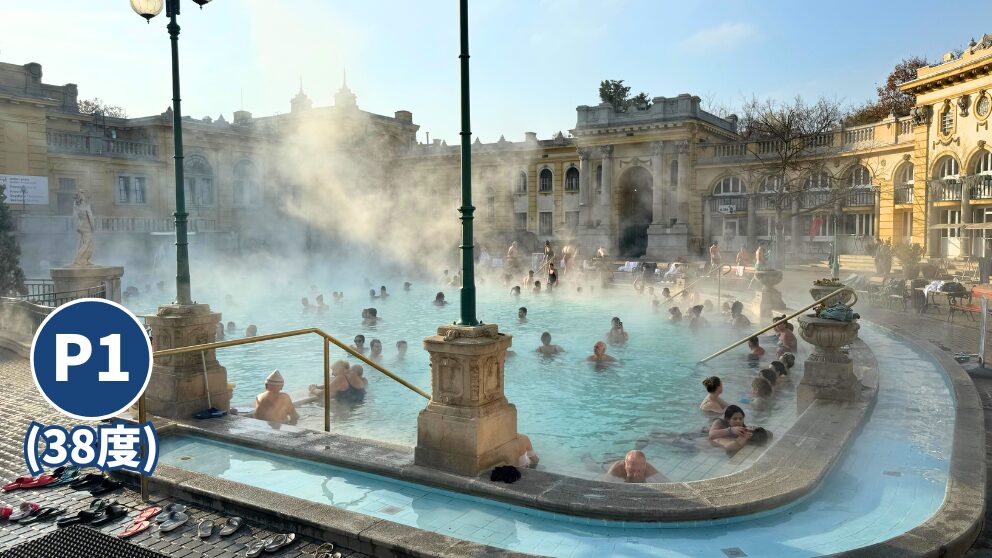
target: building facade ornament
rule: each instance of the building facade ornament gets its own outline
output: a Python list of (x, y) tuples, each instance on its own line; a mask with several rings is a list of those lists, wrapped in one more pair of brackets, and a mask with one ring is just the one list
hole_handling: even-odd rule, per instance
[(929, 124), (932, 108), (928, 105), (919, 106), (913, 107), (911, 114), (914, 126), (923, 126)]
[(586, 161), (590, 158), (591, 152), (591, 148), (585, 147), (577, 148), (577, 152), (579, 156), (580, 160)]
[(687, 154), (689, 150), (689, 142), (686, 140), (681, 140), (676, 143), (677, 152), (680, 154)]
[(614, 150), (614, 145), (605, 145), (599, 147), (600, 154), (604, 157), (611, 158), (613, 154)]
[(665, 146), (665, 141), (656, 141), (651, 143), (651, 151), (652, 155), (660, 155), (663, 153)]
[(970, 95), (963, 95), (957, 99), (957, 105), (959, 109), (960, 116), (964, 117), (968, 116), (968, 109), (970, 105)]

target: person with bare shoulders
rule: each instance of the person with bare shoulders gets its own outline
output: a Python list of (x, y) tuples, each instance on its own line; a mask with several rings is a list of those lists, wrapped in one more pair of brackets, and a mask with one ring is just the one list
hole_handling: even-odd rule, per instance
[(541, 336), (542, 345), (537, 348), (537, 352), (544, 356), (552, 356), (564, 352), (564, 349), (560, 346), (551, 344), (551, 335), (549, 332), (545, 331)]
[(657, 483), (670, 482), (669, 479), (647, 462), (645, 454), (639, 450), (632, 450), (628, 452), (623, 460), (619, 460), (612, 464), (606, 474), (607, 480), (611, 480), (617, 478), (622, 479), (626, 483)]
[(748, 267), (752, 265), (751, 255), (746, 249), (743, 244), (736, 256), (736, 266), (743, 267)]
[(778, 333), (779, 337), (777, 352), (777, 356), (781, 357), (786, 353), (790, 353), (795, 354), (798, 350), (798, 342), (796, 337), (792, 330), (791, 323), (783, 321), (773, 329)]
[(707, 378), (702, 382), (708, 393), (699, 406), (700, 410), (706, 412), (722, 414), (727, 406), (727, 403), (720, 397), (723, 391), (722, 382), (720, 378), (716, 376), (712, 376)]
[(369, 356), (370, 360), (376, 362), (380, 362), (382, 358), (382, 342), (376, 338), (371, 340), (370, 345), (370, 352)]
[(765, 349), (760, 346), (759, 340), (757, 336), (752, 336), (747, 341), (750, 352), (747, 357), (747, 360), (752, 361), (756, 361), (761, 359), (765, 354)]
[(536, 468), (540, 460), (539, 456), (535, 452), (532, 443), (528, 436), (518, 433), (516, 439), (518, 446), (518, 453), (519, 457), (516, 466), (523, 468)]
[(606, 343), (599, 341), (594, 345), (593, 355), (588, 356), (586, 360), (592, 362), (603, 363), (616, 362), (617, 359), (607, 354), (606, 355), (607, 348)]
[(279, 370), (275, 370), (266, 378), (264, 391), (256, 397), (254, 418), (274, 423), (295, 425), (300, 418), (289, 395), (281, 392), (284, 386), (284, 379)]
[[(348, 385), (347, 379), (344, 378), (349, 369), (348, 363), (343, 360), (337, 360), (331, 366), (331, 380), (328, 386), (331, 398), (335, 396), (337, 392), (347, 389)], [(316, 384), (311, 384), (308, 389), (311, 396), (318, 397), (318, 402), (322, 404), (322, 397), (324, 393), (324, 386)]]
[(364, 355), (369, 349), (364, 345), (366, 339), (364, 335), (360, 334), (354, 338), (354, 343), (351, 348), (360, 353)]
[(518, 322), (523, 323), (527, 322), (527, 319), (528, 311), (526, 307), (520, 307), (518, 310)]
[(434, 299), (433, 304), (436, 306), (443, 306), (447, 304), (447, 301), (445, 300), (445, 296), (443, 292), (440, 291), (436, 293), (435, 301)]
[(608, 332), (606, 337), (608, 342), (611, 344), (624, 344), (628, 341), (629, 337), (628, 333), (624, 330), (623, 325), (619, 317), (613, 317), (611, 321), (611, 328)]
[(715, 268), (721, 266), (722, 260), (720, 250), (718, 242), (714, 240), (709, 250), (710, 262), (711, 268)]
[(751, 408), (760, 412), (768, 410), (771, 402), (771, 398), (773, 394), (773, 388), (765, 377), (759, 376), (752, 379), (752, 393)]

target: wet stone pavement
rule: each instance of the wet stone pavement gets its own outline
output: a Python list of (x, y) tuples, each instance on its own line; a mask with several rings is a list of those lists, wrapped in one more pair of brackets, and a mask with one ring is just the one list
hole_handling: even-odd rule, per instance
[[(5, 484), (26, 473), (23, 452), (23, 441), (26, 429), (32, 420), (47, 424), (55, 423), (70, 427), (80, 423), (57, 412), (48, 405), (38, 392), (31, 378), (28, 361), (0, 348), (0, 416), (4, 417), (4, 426), (0, 431), (0, 480)], [(132, 544), (175, 558), (195, 557), (222, 558), (245, 556), (247, 545), (253, 540), (266, 538), (276, 533), (262, 525), (248, 522), (238, 531), (227, 537), (220, 537), (216, 526), (211, 537), (202, 539), (197, 536), (196, 526), (201, 520), (210, 519), (218, 526), (228, 517), (220, 510), (213, 510), (183, 502), (187, 506), (190, 519), (186, 524), (168, 533), (159, 532), (157, 525), (127, 540)], [(16, 507), (23, 501), (34, 502), (40, 505), (66, 508), (65, 515), (71, 515), (88, 507), (93, 498), (88, 492), (71, 490), (68, 486), (28, 490), (19, 490), (0, 494), (0, 502)], [(151, 506), (164, 506), (178, 500), (151, 495), (151, 502), (142, 503), (138, 491), (120, 489), (100, 497), (114, 500), (128, 508), (128, 516), (99, 527), (89, 527), (111, 535), (121, 532), (142, 509)], [(5, 520), (0, 523), (0, 555), (20, 544), (49, 534), (58, 529), (54, 521), (39, 521), (23, 525)], [(280, 557), (312, 556), (321, 541), (298, 536), (293, 544), (275, 553), (263, 553), (263, 556)], [(343, 557), (365, 558), (363, 554), (343, 548), (335, 548)], [(81, 473), (96, 472), (96, 469), (86, 469)]]

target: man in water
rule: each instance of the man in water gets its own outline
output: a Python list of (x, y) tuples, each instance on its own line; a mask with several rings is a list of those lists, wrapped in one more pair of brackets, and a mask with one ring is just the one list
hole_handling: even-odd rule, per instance
[(364, 346), (365, 340), (365, 336), (360, 334), (354, 338), (354, 344), (350, 347), (363, 355), (367, 352), (368, 348)]
[(639, 450), (631, 450), (626, 454), (625, 459), (616, 461), (609, 469), (607, 473), (607, 479), (621, 478), (626, 483), (665, 482), (670, 482), (668, 479), (647, 462), (645, 454)]
[(404, 281), (403, 287), (404, 291), (410, 291), (411, 286), (412, 286), (411, 282), (407, 282), (409, 281), (405, 282)]
[(551, 345), (551, 336), (549, 332), (545, 331), (541, 336), (542, 345), (537, 348), (537, 352), (544, 356), (552, 356), (564, 352), (564, 349), (560, 345)]
[(231, 321), (230, 320), (227, 324), (227, 333), (230, 334), (234, 334), (237, 332), (237, 328), (235, 322)]
[(623, 325), (619, 318), (620, 317), (613, 317), (611, 321), (611, 328), (607, 334), (607, 341), (612, 344), (625, 344), (628, 340), (629, 337), (627, 332), (623, 330)]
[(606, 354), (607, 347), (605, 343), (599, 340), (594, 346), (594, 354), (587, 357), (587, 361), (601, 363), (616, 362), (617, 359), (611, 356)]
[(251, 324), (246, 328), (245, 337), (253, 337), (257, 335), (257, 326), (253, 324)]
[(380, 362), (382, 358), (382, 344), (380, 340), (375, 338), (370, 341), (370, 351), (369, 358), (376, 362)]
[(397, 355), (400, 359), (404, 358), (408, 348), (408, 344), (405, 340), (401, 340), (396, 342)]
[(380, 286), (380, 298), (383, 299), (387, 298), (389, 296), (387, 292), (386, 287), (383, 285), (384, 286)]
[(289, 395), (282, 392), (284, 381), (283, 377), (279, 371), (275, 370), (266, 379), (264, 391), (256, 397), (254, 418), (275, 423), (295, 425), (300, 418)]
[(373, 307), (369, 307), (363, 317), (363, 325), (375, 325), (378, 321), (380, 319), (377, 315), (377, 309)]
[(521, 290), (520, 286), (516, 286), (512, 287), (510, 292), (511, 296), (520, 296), (521, 292)]
[(518, 310), (518, 321), (522, 323), (527, 322), (527, 315), (528, 311), (526, 307), (520, 307)]
[(302, 303), (302, 313), (305, 314), (309, 313), (313, 308), (310, 303), (308, 298), (307, 297), (303, 297), (301, 301)]

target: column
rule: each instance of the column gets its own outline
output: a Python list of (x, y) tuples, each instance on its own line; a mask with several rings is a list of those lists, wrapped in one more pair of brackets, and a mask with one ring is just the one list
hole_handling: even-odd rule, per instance
[[(792, 205), (791, 226), (792, 230), (791, 239), (792, 252), (794, 256), (798, 256), (801, 252), (801, 245), (802, 231), (799, 230), (799, 215), (800, 203), (798, 198), (794, 197), (792, 201)], [(781, 253), (776, 256), (777, 261), (781, 262)], [(782, 247), (777, 252), (782, 252)]]
[[(703, 246), (708, 249), (711, 242), (712, 233), (711, 196), (707, 196), (704, 198), (703, 217)], [(680, 171), (680, 178), (681, 176), (681, 169)]]
[(663, 160), (664, 141), (658, 141), (651, 144), (652, 150), (652, 191), (653, 195), (652, 204), (652, 225), (667, 225), (664, 213), (664, 201), (665, 191), (662, 178), (664, 175)]
[(971, 214), (970, 199), (971, 195), (970, 188), (968, 181), (962, 179), (961, 190), (961, 217), (960, 222), (962, 226), (959, 233), (961, 245), (961, 256), (967, 257), (971, 255), (971, 236), (973, 232), (966, 229), (963, 225), (968, 224), (972, 223)]
[(579, 165), (580, 181), (579, 189), (580, 191), (580, 221), (582, 225), (587, 226), (592, 224), (592, 202), (593, 198), (591, 191), (593, 183), (590, 179), (590, 175), (593, 171), (590, 162), (591, 149), (586, 147), (577, 149), (580, 159)]
[(925, 183), (926, 207), (926, 234), (928, 239), (927, 246), (927, 257), (938, 257), (940, 253), (941, 238), (939, 229), (932, 228), (939, 222), (938, 212), (933, 202), (932, 186), (929, 181)]
[(677, 155), (678, 164), (677, 199), (678, 203), (676, 216), (680, 222), (689, 223), (689, 193), (688, 189), (689, 159), (689, 146), (688, 141), (683, 141), (678, 144), (678, 157)]
[(600, 146), (600, 152), (603, 156), (602, 163), (602, 190), (600, 200), (599, 214), (598, 218), (603, 226), (609, 231), (612, 221), (612, 156), (614, 148), (612, 145)]
[(756, 238), (757, 234), (756, 227), (756, 207), (758, 198), (757, 194), (749, 194), (747, 197), (747, 240), (745, 248), (747, 250), (756, 250)]

